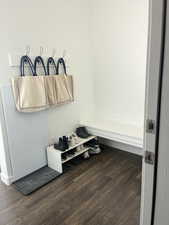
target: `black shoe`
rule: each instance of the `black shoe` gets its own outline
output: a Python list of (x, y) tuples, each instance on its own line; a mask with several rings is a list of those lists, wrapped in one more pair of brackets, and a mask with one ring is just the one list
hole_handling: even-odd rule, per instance
[(98, 147), (99, 147), (99, 141), (97, 139), (94, 139), (90, 140), (90, 141), (86, 143), (86, 145), (93, 148)]
[(62, 155), (62, 161), (67, 159), (67, 155), (63, 154)]
[(67, 156), (70, 157), (74, 156), (74, 153), (70, 152), (69, 153), (68, 151)]
[(62, 138), (59, 138), (59, 143), (55, 143), (54, 146), (54, 148), (60, 150), (61, 151), (65, 151), (66, 149), (65, 143), (64, 142)]
[(69, 147), (68, 137), (64, 136), (63, 137), (63, 142), (65, 146), (66, 149), (70, 148)]
[(76, 133), (78, 137), (83, 138), (89, 138), (87, 137), (91, 136), (87, 131), (85, 127), (80, 127), (76, 129)]

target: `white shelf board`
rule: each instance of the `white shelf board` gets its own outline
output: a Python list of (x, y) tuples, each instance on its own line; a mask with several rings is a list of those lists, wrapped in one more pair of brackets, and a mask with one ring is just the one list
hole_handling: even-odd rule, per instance
[(76, 145), (69, 147), (70, 148), (64, 151), (58, 150), (60, 149), (55, 149), (53, 145), (54, 150), (58, 151), (62, 154), (63, 154), (83, 144), (84, 144), (89, 141), (97, 137), (95, 136), (93, 136), (93, 135), (89, 137), (84, 139), (83, 138), (79, 138), (79, 143), (76, 144)]
[(90, 147), (86, 147), (88, 148), (84, 148), (83, 150), (79, 151), (78, 150), (75, 154), (64, 160), (62, 160), (62, 164), (63, 164), (72, 159), (82, 154), (90, 149)]

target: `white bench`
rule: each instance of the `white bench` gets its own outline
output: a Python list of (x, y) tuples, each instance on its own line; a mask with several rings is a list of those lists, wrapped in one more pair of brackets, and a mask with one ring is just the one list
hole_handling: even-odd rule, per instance
[(144, 128), (133, 125), (126, 124), (122, 124), (117, 121), (83, 121), (82, 120), (81, 125), (88, 127), (87, 128), (91, 133), (92, 134), (97, 136), (103, 138), (102, 140), (103, 144), (106, 144), (111, 146), (115, 148), (119, 148), (119, 149), (133, 153), (140, 155), (143, 155), (143, 129)]

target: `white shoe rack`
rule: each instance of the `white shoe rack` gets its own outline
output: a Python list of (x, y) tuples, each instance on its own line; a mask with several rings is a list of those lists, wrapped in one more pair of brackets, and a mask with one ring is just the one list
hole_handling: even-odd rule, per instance
[(91, 136), (85, 139), (79, 138), (77, 139), (79, 140), (77, 144), (73, 146), (70, 146), (67, 150), (63, 151), (56, 149), (55, 149), (53, 145), (49, 146), (47, 149), (47, 153), (48, 167), (49, 167), (59, 172), (59, 173), (63, 173), (63, 164), (80, 155), (84, 153), (89, 150), (89, 147), (85, 147), (80, 150), (75, 152), (75, 154), (68, 157), (64, 160), (62, 158), (62, 154), (63, 154), (77, 148), (77, 147), (82, 145), (86, 143), (95, 138), (97, 137), (95, 136)]

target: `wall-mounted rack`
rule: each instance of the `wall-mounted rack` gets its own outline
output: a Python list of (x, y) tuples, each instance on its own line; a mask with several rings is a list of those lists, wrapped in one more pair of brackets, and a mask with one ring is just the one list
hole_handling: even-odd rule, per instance
[[(22, 56), (21, 54), (15, 54), (9, 53), (8, 56), (9, 66), (15, 68), (20, 66), (20, 60)], [(70, 67), (69, 64), (70, 66), (69, 60), (66, 58), (64, 58), (66, 65), (67, 69), (71, 68)], [(43, 56), (44, 63), (47, 64), (47, 59), (51, 56)], [(31, 55), (28, 57), (30, 57), (33, 62), (36, 56), (35, 55)], [(60, 57), (54, 57), (54, 59), (56, 62), (59, 58)]]
[[(31, 55), (30, 52), (30, 48), (31, 47), (27, 46), (25, 52), (25, 54), (23, 54), (9, 53), (8, 56), (9, 66), (12, 67), (19, 67), (20, 65), (20, 60), (23, 55), (28, 55), (33, 62), (36, 57), (37, 56), (41, 56), (43, 59), (45, 64), (46, 64), (49, 57), (53, 57), (56, 62), (60, 57), (64, 58), (65, 64), (66, 62), (66, 67), (69, 68), (69, 58), (67, 54), (67, 51), (65, 50), (63, 50), (63, 52), (61, 56), (56, 56), (56, 49), (53, 49), (52, 54), (47, 55), (43, 55), (43, 48), (41, 45), (39, 53), (36, 54), (38, 55)], [(41, 65), (40, 66), (41, 68)]]

